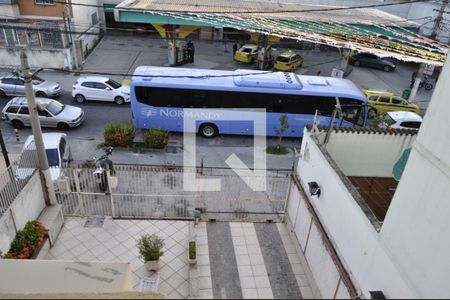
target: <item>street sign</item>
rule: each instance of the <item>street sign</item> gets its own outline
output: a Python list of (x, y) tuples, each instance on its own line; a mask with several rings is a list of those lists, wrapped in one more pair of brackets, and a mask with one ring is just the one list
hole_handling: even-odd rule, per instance
[(432, 64), (424, 64), (423, 73), (425, 75), (432, 76), (434, 71), (434, 65)]
[(336, 68), (333, 68), (331, 73), (331, 77), (342, 78), (344, 77), (344, 71), (340, 69)]

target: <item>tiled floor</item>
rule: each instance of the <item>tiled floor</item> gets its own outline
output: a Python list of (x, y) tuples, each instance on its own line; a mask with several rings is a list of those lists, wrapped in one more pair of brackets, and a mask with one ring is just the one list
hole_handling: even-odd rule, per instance
[(133, 283), (135, 290), (138, 290), (142, 278), (150, 275), (138, 255), (136, 240), (144, 233), (156, 233), (165, 240), (165, 252), (161, 259), (160, 281), (159, 290), (174, 299), (179, 298), (187, 298), (189, 294), (189, 278), (187, 258), (188, 229), (188, 222), (178, 221), (132, 220), (114, 220), (106, 218), (102, 228), (84, 228), (86, 218), (66, 218), (64, 226), (55, 245), (48, 254), (47, 259), (91, 261), (115, 261), (130, 262), (133, 273)]
[[(102, 227), (85, 227), (86, 218), (71, 218), (66, 218), (64, 226), (54, 247), (50, 251), (46, 259), (90, 261), (116, 261), (129, 262), (132, 268), (134, 289), (139, 290), (141, 279), (150, 275), (138, 255), (136, 240), (144, 233), (157, 233), (165, 240), (165, 252), (161, 259), (160, 282), (158, 290), (172, 299), (190, 298), (189, 267), (187, 260), (187, 248), (189, 237), (189, 222), (180, 221), (138, 220), (114, 220), (110, 218), (105, 219)], [(267, 249), (261, 247), (256, 226), (263, 226), (250, 223), (221, 223), (228, 228), (229, 241), (232, 245), (229, 254), (235, 257), (235, 274), (232, 278), (237, 280), (235, 287), (241, 292), (244, 299), (273, 299), (275, 294), (279, 294), (280, 284), (271, 282), (278, 276), (268, 274), (268, 266), (274, 271), (272, 257), (267, 257)], [(209, 237), (210, 232), (206, 223), (202, 222), (195, 227), (194, 232), (198, 247), (197, 251), (198, 297), (204, 299), (213, 298), (214, 294), (219, 298), (229, 298), (230, 290), (228, 285), (221, 286), (223, 282), (219, 282), (219, 286), (213, 286), (212, 273), (221, 272), (228, 267), (223, 265), (217, 266), (217, 261), (213, 261), (216, 268), (211, 265), (209, 248), (215, 240), (218, 244), (224, 237), (223, 230)], [(313, 294), (294, 246), (283, 224), (272, 224), (272, 235), (280, 236), (286, 255), (287, 266), (291, 266), (297, 283), (303, 298), (312, 298)], [(223, 253), (222, 248), (217, 248), (218, 254)], [(223, 286), (228, 286), (226, 291)]]
[(202, 299), (212, 299), (213, 297), (212, 285), (210, 263), (208, 244), (207, 230), (205, 222), (201, 222), (194, 229), (196, 241), (198, 246), (197, 253), (198, 282), (199, 286), (199, 297)]
[(231, 231), (235, 253), (237, 258), (238, 270), (244, 299), (272, 299), (274, 298), (269, 280), (267, 271), (264, 262), (253, 223), (230, 223)]

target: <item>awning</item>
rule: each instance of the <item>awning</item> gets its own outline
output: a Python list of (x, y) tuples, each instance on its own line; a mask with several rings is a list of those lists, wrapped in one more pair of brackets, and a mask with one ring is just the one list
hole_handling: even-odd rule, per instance
[(391, 57), (404, 61), (442, 65), (448, 52), (448, 46), (422, 36), (415, 32), (416, 24), (412, 22), (376, 9), (345, 9), (341, 10), (321, 11), (333, 7), (301, 4), (276, 3), (263, 1), (211, 0), (207, 2), (203, 0), (126, 0), (115, 7), (117, 21), (126, 22), (170, 24), (221, 27), (227, 27), (272, 36), (316, 43), (337, 47), (372, 53), (385, 57)]
[(407, 162), (410, 155), (411, 149), (412, 148), (408, 148), (406, 149), (405, 149), (402, 155), (395, 165), (394, 164), (393, 173), (392, 171), (394, 178), (398, 181), (400, 181), (401, 178)]

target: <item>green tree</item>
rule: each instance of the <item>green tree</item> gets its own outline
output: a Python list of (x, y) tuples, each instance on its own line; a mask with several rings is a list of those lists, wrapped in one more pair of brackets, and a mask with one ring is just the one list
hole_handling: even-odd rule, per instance
[(282, 139), (284, 132), (289, 128), (288, 117), (286, 113), (279, 118), (279, 122), (280, 122), (279, 126), (274, 127), (274, 129), (279, 139), (278, 140), (277, 148), (279, 149), (281, 146)]

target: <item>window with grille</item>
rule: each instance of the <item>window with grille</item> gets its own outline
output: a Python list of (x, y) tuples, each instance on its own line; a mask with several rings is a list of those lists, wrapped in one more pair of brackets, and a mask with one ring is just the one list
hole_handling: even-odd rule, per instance
[(48, 5), (52, 5), (54, 4), (54, 0), (35, 0), (35, 3), (38, 4)]

